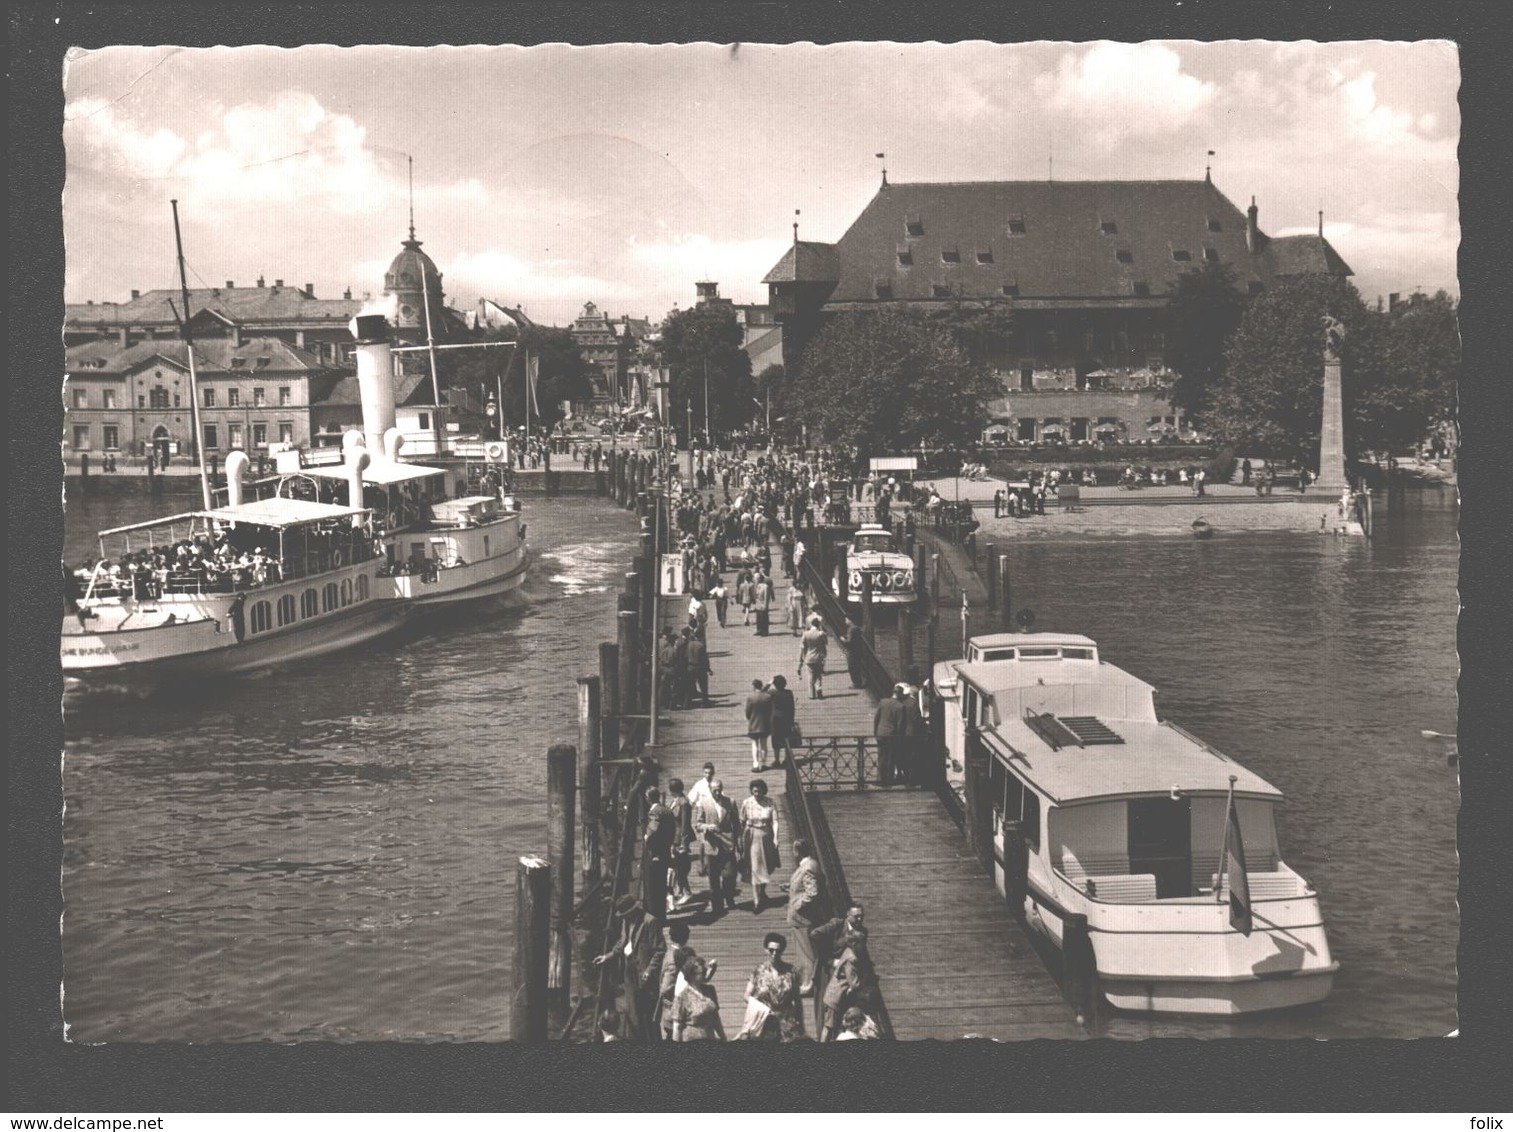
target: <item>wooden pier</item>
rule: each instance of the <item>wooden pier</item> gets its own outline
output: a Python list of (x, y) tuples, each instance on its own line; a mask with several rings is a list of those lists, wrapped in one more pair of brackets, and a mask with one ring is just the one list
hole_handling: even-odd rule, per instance
[[(870, 945), (888, 1018), (898, 1039), (984, 1037), (1007, 1039), (1084, 1037), (1073, 1012), (934, 792), (924, 788), (855, 788), (807, 790), (818, 829), (814, 830), (822, 863), (827, 863), (833, 888), (866, 907)], [(727, 1034), (733, 1036), (742, 1024), (746, 979), (763, 958), (762, 937), (770, 930), (789, 934), (782, 888), (794, 866), (791, 848), (803, 799), (790, 796), (791, 779), (781, 770), (752, 773), (743, 704), (753, 681), (783, 673), (795, 694), (798, 720), (811, 747), (821, 737), (840, 737), (843, 744), (872, 736), (874, 700), (867, 689), (852, 687), (843, 650), (833, 634), (823, 699), (811, 699), (798, 669), (799, 641), (785, 624), (789, 581), (781, 578), (774, 546), (775, 597), (768, 637), (741, 623), (740, 607), (732, 601), (724, 629), (711, 614), (707, 632), (712, 706), (660, 712), (657, 744), (645, 751), (657, 760), (661, 786), (675, 776), (690, 788), (712, 761), (729, 797), (739, 805), (753, 776), (763, 778), (778, 804), (781, 865), (767, 894), (776, 904), (753, 914), (750, 885), (742, 883), (736, 909), (709, 923), (705, 915), (692, 915), (690, 944), (700, 956), (719, 961), (715, 982)], [(686, 622), (687, 599), (662, 599), (661, 625), (680, 626)], [(708, 889), (695, 867), (692, 882), (696, 895)], [(787, 958), (799, 961), (798, 950), (790, 940)], [(806, 1002), (806, 1024), (812, 1020), (812, 1003)]]

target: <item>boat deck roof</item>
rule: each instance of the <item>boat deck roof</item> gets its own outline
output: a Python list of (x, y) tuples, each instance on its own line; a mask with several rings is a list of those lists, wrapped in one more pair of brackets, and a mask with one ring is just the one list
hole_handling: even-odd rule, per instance
[(235, 506), (187, 512), (101, 531), (99, 538), (137, 531), (168, 527), (178, 523), (200, 519), (210, 521), (247, 523), (276, 528), (285, 528), (324, 520), (355, 516), (369, 513), (368, 509), (279, 497), (247, 501)]
[(1168, 794), (1175, 786), (1187, 794), (1225, 794), (1228, 790), (1233, 775), (1236, 795), (1280, 799), (1282, 793), (1258, 775), (1218, 751), (1190, 737), (1169, 723), (1125, 720), (1104, 721), (1124, 742), (1079, 746), (1071, 744), (1055, 749), (1022, 718), (1009, 718), (985, 734), (988, 743), (1010, 753), (1015, 771), (1054, 803), (1061, 804), (1134, 795)]
[[(362, 471), (364, 483), (384, 486), (446, 474), (447, 469), (385, 460), (372, 463)], [(350, 475), (346, 464), (301, 468), (301, 474), (328, 479), (346, 481)]]

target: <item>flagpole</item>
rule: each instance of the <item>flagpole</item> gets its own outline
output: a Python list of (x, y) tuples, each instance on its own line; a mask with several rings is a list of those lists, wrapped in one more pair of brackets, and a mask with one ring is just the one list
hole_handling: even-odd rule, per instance
[(1228, 860), (1228, 841), (1230, 822), (1230, 818), (1233, 808), (1234, 787), (1238, 776), (1229, 775), (1229, 788), (1226, 802), (1224, 823), (1218, 869), (1216, 876), (1214, 891), (1216, 903), (1222, 903), (1222, 891)]

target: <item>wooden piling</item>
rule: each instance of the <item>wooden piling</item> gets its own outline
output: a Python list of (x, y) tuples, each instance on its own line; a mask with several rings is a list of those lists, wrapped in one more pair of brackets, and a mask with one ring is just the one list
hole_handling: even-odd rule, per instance
[(933, 617), (926, 622), (927, 644), (927, 660), (926, 679), (933, 679), (934, 668), (937, 657), (937, 640), (938, 620)]
[(577, 777), (581, 793), (581, 818), (583, 857), (583, 878), (585, 891), (600, 882), (601, 869), (599, 817), (602, 805), (601, 762), (603, 746), (603, 726), (601, 716), (601, 679), (597, 676), (578, 677), (578, 748)]
[(639, 685), (639, 617), (634, 608), (622, 609), (618, 614), (618, 647), (620, 710), (622, 721), (622, 736), (634, 736), (637, 731), (633, 721), (624, 718), (640, 713), (642, 704)]
[(540, 857), (530, 856), (519, 858), (516, 880), (510, 1033), (512, 1041), (538, 1043), (547, 1041), (551, 887), (551, 865)]
[(990, 611), (996, 608), (998, 604), (997, 589), (997, 549), (994, 543), (984, 543), (986, 554), (986, 572), (987, 607)]
[(570, 991), (573, 948), (569, 929), (574, 903), (575, 825), (577, 748), (568, 744), (554, 744), (547, 752), (549, 858), (551, 869), (550, 919), (551, 929), (548, 989), (554, 999), (565, 1002)]
[(1001, 606), (1001, 624), (1004, 631), (1009, 632), (1013, 630), (1009, 556), (1005, 554), (999, 556), (997, 560), (998, 588)]
[(620, 716), (622, 712), (619, 687), (619, 648), (616, 642), (601, 642), (599, 657), (599, 678), (601, 694), (601, 758), (613, 758), (619, 755)]
[(930, 555), (930, 617), (932, 626), (938, 624), (941, 598), (941, 556), (937, 553)]

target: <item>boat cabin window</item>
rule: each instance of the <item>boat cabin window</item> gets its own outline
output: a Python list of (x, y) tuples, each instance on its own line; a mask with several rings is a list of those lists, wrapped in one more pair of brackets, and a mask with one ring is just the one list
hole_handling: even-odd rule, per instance
[(1065, 659), (1080, 659), (1089, 660), (1093, 659), (1093, 650), (1086, 648), (1067, 647), (1062, 649), (1062, 654)]
[(1061, 654), (1060, 648), (1054, 647), (1038, 646), (1034, 647), (1021, 647), (1018, 651), (1018, 657), (1022, 660), (1055, 659), (1059, 659)]
[(991, 661), (1014, 660), (1016, 651), (1012, 648), (1004, 648), (1002, 649), (995, 649), (981, 650), (974, 659), (981, 661)]
[(855, 549), (862, 552), (883, 552), (891, 549), (891, 541), (888, 535), (858, 535), (855, 540)]

